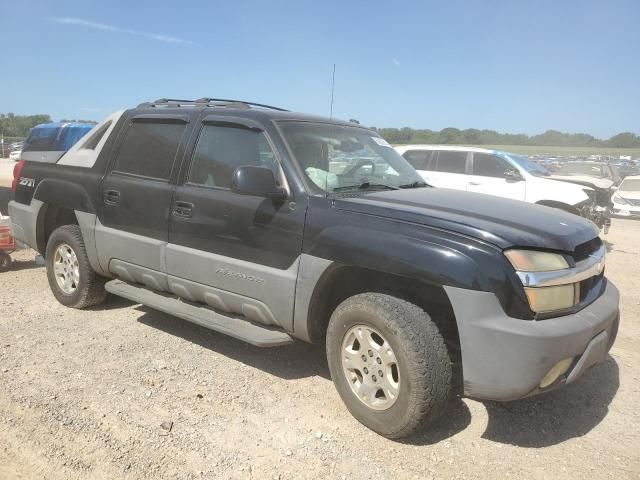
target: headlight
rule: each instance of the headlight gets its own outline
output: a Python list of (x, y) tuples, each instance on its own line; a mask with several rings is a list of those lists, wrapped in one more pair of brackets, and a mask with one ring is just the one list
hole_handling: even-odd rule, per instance
[(561, 270), (569, 268), (568, 263), (562, 255), (553, 253), (531, 250), (509, 250), (504, 253), (515, 269), (519, 271), (528, 272), (536, 272)]
[[(537, 313), (550, 312), (570, 308), (579, 302), (580, 294), (579, 283), (571, 283), (549, 286), (532, 286), (523, 280), (524, 288), (531, 310)], [(522, 279), (522, 274), (528, 278), (527, 272), (533, 275), (539, 273), (555, 272), (571, 269), (568, 263), (563, 255), (547, 252), (531, 250), (515, 250), (506, 250), (504, 254)]]
[(629, 204), (629, 202), (623, 198), (616, 194), (614, 196), (613, 194), (612, 200), (616, 203), (625, 205)]

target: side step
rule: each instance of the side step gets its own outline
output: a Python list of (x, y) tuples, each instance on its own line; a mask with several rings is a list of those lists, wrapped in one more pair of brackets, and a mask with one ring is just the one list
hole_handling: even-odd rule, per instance
[(268, 347), (286, 345), (294, 342), (293, 338), (283, 331), (265, 326), (257, 325), (239, 317), (232, 317), (218, 313), (212, 309), (185, 302), (170, 294), (161, 294), (140, 286), (129, 284), (120, 280), (111, 280), (105, 284), (105, 288), (108, 292), (148, 306), (152, 308), (175, 316), (207, 328), (233, 337), (259, 347)]

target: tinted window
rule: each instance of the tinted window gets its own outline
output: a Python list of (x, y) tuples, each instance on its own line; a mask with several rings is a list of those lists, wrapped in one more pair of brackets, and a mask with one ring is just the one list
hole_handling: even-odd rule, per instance
[(473, 162), (473, 174), (476, 175), (490, 177), (505, 178), (505, 172), (509, 170), (514, 170), (514, 168), (506, 161), (496, 156), (482, 153), (474, 153)]
[(122, 172), (165, 180), (169, 178), (178, 147), (186, 126), (182, 124), (133, 122), (119, 153), (114, 170)]
[(457, 151), (439, 151), (437, 159), (437, 164), (434, 170), (442, 172), (464, 174), (466, 171), (466, 164), (467, 152)]
[(195, 150), (192, 164), (189, 175), (189, 183), (213, 187), (230, 188), (233, 174), (236, 168), (240, 166), (259, 166), (269, 168), (277, 175), (278, 169), (274, 154), (263, 132), (241, 128), (208, 125), (203, 127)]
[(82, 146), (83, 149), (95, 150), (95, 149), (103, 137), (104, 135), (111, 125), (112, 121), (108, 121), (88, 138)]
[(404, 153), (403, 156), (415, 169), (420, 170), (430, 170), (430, 160), (434, 152), (429, 150), (411, 150)]

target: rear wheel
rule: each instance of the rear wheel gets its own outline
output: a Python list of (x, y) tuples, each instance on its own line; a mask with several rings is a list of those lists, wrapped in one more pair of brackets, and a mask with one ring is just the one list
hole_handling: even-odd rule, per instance
[(384, 294), (366, 293), (349, 298), (339, 305), (332, 315), (327, 332), (327, 356), (332, 378), (342, 399), (355, 418), (369, 428), (389, 438), (401, 438), (412, 434), (438, 419), (446, 407), (451, 391), (452, 369), (445, 342), (437, 327), (426, 312), (409, 302)]
[(107, 293), (104, 288), (104, 280), (93, 271), (88, 259), (80, 229), (77, 225), (66, 225), (56, 229), (51, 235), (47, 244), (46, 253), (46, 259), (47, 275), (50, 287), (54, 295), (59, 302), (68, 307), (80, 309), (101, 303), (105, 300)]

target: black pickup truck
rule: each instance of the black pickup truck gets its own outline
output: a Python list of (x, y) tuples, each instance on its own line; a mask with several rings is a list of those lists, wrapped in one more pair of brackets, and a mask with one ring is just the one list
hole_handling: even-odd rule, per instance
[(330, 371), (337, 390), (351, 413), (366, 426), (392, 439), (409, 435), (439, 417), (452, 393), (507, 402), (574, 382), (587, 368), (603, 359), (613, 344), (619, 321), (619, 292), (604, 276), (605, 249), (592, 222), (559, 210), (484, 195), (433, 188), (425, 184), (415, 170), (376, 133), (357, 124), (301, 114), (249, 102), (205, 98), (193, 101), (160, 99), (113, 115), (97, 126), (55, 164), (20, 162), (14, 171), (15, 200), (9, 204), (13, 235), (45, 256), (49, 283), (56, 298), (67, 307), (82, 308), (101, 303), (110, 292), (259, 346), (278, 346), (297, 340), (325, 344)]

